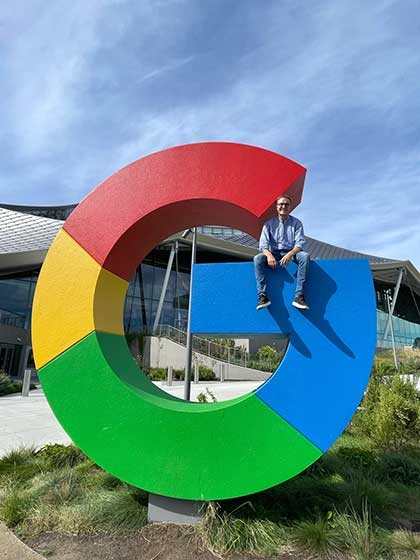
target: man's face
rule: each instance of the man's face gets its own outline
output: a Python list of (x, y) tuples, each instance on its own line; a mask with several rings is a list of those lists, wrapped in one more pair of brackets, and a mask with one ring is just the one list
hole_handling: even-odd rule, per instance
[(287, 218), (290, 212), (290, 200), (285, 197), (281, 197), (277, 200), (276, 204), (277, 212), (279, 217), (283, 219)]

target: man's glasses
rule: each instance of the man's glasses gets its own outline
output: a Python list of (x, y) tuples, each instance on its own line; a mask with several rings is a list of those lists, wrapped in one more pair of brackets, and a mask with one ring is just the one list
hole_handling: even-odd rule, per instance
[(280, 207), (289, 207), (290, 205), (290, 203), (277, 203), (277, 206)]

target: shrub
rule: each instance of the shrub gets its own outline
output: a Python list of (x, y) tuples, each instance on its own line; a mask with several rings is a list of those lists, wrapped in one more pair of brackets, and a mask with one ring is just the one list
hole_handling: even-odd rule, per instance
[(412, 353), (415, 355), (411, 355), (402, 363), (402, 370), (405, 375), (412, 376), (414, 381), (417, 382), (420, 377), (420, 357), (416, 354)]
[(212, 369), (203, 365), (199, 365), (199, 379), (205, 381), (209, 381), (217, 379)]
[(395, 368), (394, 363), (389, 360), (390, 359), (376, 357), (374, 361), (373, 368), (372, 372), (374, 376), (392, 376), (399, 372)]
[(369, 382), (365, 396), (361, 404), (361, 410), (353, 417), (352, 426), (356, 433), (368, 435), (378, 447), (385, 448), (398, 449), (405, 445), (418, 441), (420, 434), (420, 395), (415, 386), (411, 381), (403, 379), (401, 375), (395, 375), (390, 376), (378, 374), (378, 368), (376, 367)]
[(337, 532), (334, 525), (331, 521), (331, 511), (322, 519), (319, 515), (317, 519), (298, 521), (293, 527), (293, 542), (301, 549), (317, 557), (327, 557), (338, 550), (338, 545)]
[(397, 449), (413, 441), (418, 441), (420, 434), (420, 405), (417, 391), (412, 383), (403, 380), (399, 377), (395, 377), (390, 384), (382, 384), (379, 389), (378, 400), (373, 410), (370, 411), (371, 421), (371, 436), (374, 441), (379, 447), (386, 448)]
[(42, 468), (42, 466), (36, 456), (36, 452), (34, 447), (27, 448), (15, 449), (0, 458), (0, 479), (4, 477), (5, 478), (11, 477), (16, 481), (26, 481), (36, 474), (38, 474)]
[(206, 387), (206, 388), (205, 392), (201, 392), (197, 395), (196, 399), (197, 397), (198, 402), (205, 403), (209, 402), (209, 398), (212, 402), (217, 402), (217, 399), (213, 393)]
[(16, 486), (9, 489), (9, 490), (3, 498), (0, 504), (0, 519), (4, 521), (8, 527), (14, 527), (24, 519), (28, 511), (32, 505), (27, 495)]
[(371, 471), (376, 467), (377, 459), (376, 453), (370, 449), (354, 446), (350, 447), (340, 447), (336, 452), (337, 459), (347, 467), (350, 467), (358, 471)]
[(2, 370), (0, 370), (0, 396), (2, 396), (18, 392), (21, 388), (21, 384), (14, 383), (11, 379), (9, 375)]
[(196, 525), (195, 530), (207, 548), (217, 557), (233, 552), (248, 553), (255, 555), (272, 555), (277, 553), (287, 540), (287, 534), (285, 528), (276, 523), (263, 519), (240, 519), (232, 515), (220, 511), (220, 507), (213, 502), (207, 502), (203, 508), (202, 522)]
[(47, 444), (38, 452), (38, 456), (42, 458), (46, 467), (51, 469), (67, 467), (72, 467), (88, 459), (87, 457), (80, 449), (73, 445), (51, 444)]
[(282, 353), (278, 352), (274, 347), (267, 345), (260, 347), (256, 353), (256, 354), (252, 356), (248, 363), (248, 367), (259, 370), (269, 372), (274, 372), (278, 367), (282, 357)]
[(173, 378), (177, 380), (184, 380), (185, 376), (185, 370), (183, 369), (173, 369)]
[(378, 464), (377, 476), (382, 480), (388, 480), (394, 482), (398, 482), (407, 485), (420, 485), (420, 466), (419, 461), (406, 454), (391, 452), (385, 452)]
[(153, 368), (144, 368), (143, 370), (144, 374), (148, 376), (151, 380), (165, 380), (167, 377), (167, 369), (165, 368), (161, 368), (155, 367)]
[(348, 513), (337, 513), (334, 518), (334, 524), (340, 549), (348, 551), (353, 559), (364, 560), (381, 560), (391, 557), (389, 548), (389, 540), (386, 532), (380, 529), (373, 524), (370, 510), (366, 500), (360, 513), (350, 507)]

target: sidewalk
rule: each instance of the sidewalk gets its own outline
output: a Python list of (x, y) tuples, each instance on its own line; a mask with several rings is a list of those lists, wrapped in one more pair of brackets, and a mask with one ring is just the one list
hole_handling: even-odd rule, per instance
[(72, 442), (59, 424), (49, 406), (41, 389), (31, 390), (28, 397), (23, 397), (18, 394), (0, 397), (0, 457), (17, 448), (34, 446), (38, 448), (48, 443), (60, 443), (67, 444)]
[[(30, 392), (28, 397), (23, 397), (17, 394), (8, 396), (0, 397), (0, 457), (17, 448), (33, 446), (39, 448), (48, 443), (57, 443), (68, 444), (72, 442), (59, 424), (51, 410), (42, 390), (37, 389)], [(260, 381), (247, 381), (245, 382), (201, 382), (197, 384), (191, 383), (191, 401), (197, 401), (197, 394), (202, 393), (206, 394), (208, 402), (212, 401), (211, 397), (206, 391), (207, 387), (218, 401), (224, 401), (252, 391), (260, 385)], [(154, 382), (157, 386), (179, 398), (183, 398), (184, 390), (183, 382), (174, 382), (171, 387), (161, 382)]]
[(40, 555), (28, 547), (21, 541), (0, 521), (0, 556), (1, 560), (44, 560), (44, 557)]

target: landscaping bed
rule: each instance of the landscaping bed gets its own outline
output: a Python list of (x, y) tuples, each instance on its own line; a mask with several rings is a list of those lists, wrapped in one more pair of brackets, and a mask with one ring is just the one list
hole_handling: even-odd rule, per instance
[(17, 450), (0, 459), (0, 518), (21, 538), (40, 553), (53, 560), (174, 559), (211, 559), (214, 555), (240, 560), (261, 556), (265, 558), (307, 560), (314, 558), (369, 560), (392, 559), (402, 560), (420, 558), (420, 398), (417, 386), (420, 361), (410, 359), (398, 373), (384, 357), (377, 361), (362, 406), (346, 431), (331, 449), (303, 473), (278, 486), (250, 496), (206, 504), (201, 523), (194, 527), (167, 525), (147, 525), (147, 493), (120, 481), (97, 466), (74, 446), (48, 445), (40, 450), (30, 449)]

